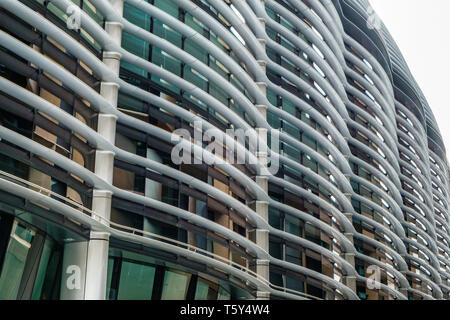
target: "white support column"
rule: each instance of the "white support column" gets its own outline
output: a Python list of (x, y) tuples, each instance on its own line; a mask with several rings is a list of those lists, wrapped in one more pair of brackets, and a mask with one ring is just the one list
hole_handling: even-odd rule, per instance
[(107, 275), (108, 265), (109, 239), (109, 234), (101, 232), (91, 232), (90, 239), (88, 246), (88, 250), (86, 270), (85, 300), (104, 300), (106, 297)]
[[(406, 297), (407, 297), (408, 300), (409, 298), (409, 292), (407, 287), (402, 287), (399, 289), (400, 293), (401, 293)], [(401, 274), (406, 278), (407, 278), (407, 271), (400, 271)]]
[[(88, 255), (86, 271), (86, 277), (85, 300), (102, 300), (106, 298), (106, 282), (108, 262), (109, 240), (109, 234), (101, 232), (91, 232), (88, 250)], [(110, 183), (113, 181), (114, 157), (114, 153), (106, 150), (96, 150), (95, 173), (100, 177)], [(104, 223), (101, 219), (102, 217), (110, 221), (112, 193), (107, 190), (94, 190), (92, 207), (94, 212), (101, 217), (100, 221)], [(97, 132), (107, 139), (111, 144), (115, 144), (116, 123), (117, 119), (115, 115), (99, 113)], [(112, 106), (117, 107), (119, 85), (111, 82), (101, 82), (100, 93)], [(120, 67), (120, 61), (121, 55), (117, 52), (105, 51), (103, 54), (103, 62), (107, 67), (118, 75)], [(121, 45), (122, 27), (121, 23), (107, 21), (105, 24), (105, 30), (116, 44)], [(123, 14), (123, 0), (109, 0), (110, 3), (118, 13)]]
[(84, 300), (86, 276), (86, 268), (88, 244), (87, 240), (80, 242), (67, 242), (64, 246), (64, 251), (61, 282), (60, 297), (61, 300)]
[[(78, 300), (82, 299), (91, 300), (102, 300), (106, 298), (106, 284), (109, 243), (109, 234), (101, 232), (90, 232), (90, 241), (71, 243), (66, 243), (64, 252), (63, 275), (61, 285), (61, 299)], [(114, 153), (108, 150), (96, 150), (94, 173), (109, 183), (113, 182)], [(110, 220), (112, 193), (108, 190), (97, 190), (93, 191), (92, 211), (98, 215), (97, 219), (102, 223), (106, 223), (102, 218)], [(110, 114), (99, 113), (98, 118), (97, 132), (112, 144), (115, 144), (116, 122), (117, 116)], [(100, 93), (113, 107), (117, 107), (119, 85), (111, 82), (100, 82)], [(107, 67), (118, 75), (119, 74), (121, 54), (117, 52), (103, 51), (103, 62)], [(116, 44), (121, 45), (122, 27), (120, 23), (106, 21), (105, 30)], [(116, 11), (122, 15), (123, 11), (123, 0), (109, 0)], [(78, 276), (82, 285), (74, 287), (73, 283), (78, 283)]]
[[(344, 283), (347, 287), (348, 287), (354, 292), (356, 293), (356, 276), (352, 275), (347, 275), (343, 277)], [(355, 254), (353, 253), (345, 253), (344, 256), (345, 261), (352, 265), (354, 268), (355, 264)], [(348, 233), (344, 235), (353, 243), (353, 234)]]
[[(256, 155), (258, 160), (263, 166), (267, 167), (267, 149), (268, 151), (267, 142), (267, 129), (258, 127), (255, 129), (261, 142), (258, 146)], [(251, 231), (249, 236), (259, 246), (267, 252), (269, 252), (269, 231), (267, 230), (259, 228)], [(250, 207), (266, 221), (268, 221), (268, 211), (269, 203), (266, 201), (257, 201), (250, 203)], [(269, 260), (265, 260), (257, 259), (255, 268), (258, 275), (267, 280), (269, 280)], [(268, 194), (268, 177), (260, 175), (255, 177), (256, 183)], [(266, 291), (258, 289), (256, 295), (258, 300), (266, 300), (270, 299), (270, 293)], [(256, 105), (256, 107), (265, 120), (267, 118), (267, 105)], [(264, 96), (266, 96), (267, 86), (266, 82), (257, 82), (258, 87)], [(266, 72), (266, 62), (262, 60), (258, 60), (258, 63), (263, 71)], [(265, 39), (258, 39), (258, 40), (265, 51)], [(265, 23), (264, 19), (259, 19), (260, 23), (265, 27)]]
[[(356, 276), (350, 275), (346, 275), (343, 279), (346, 286), (350, 288), (353, 292), (357, 293), (357, 289)], [(344, 253), (344, 259), (349, 263), (355, 268), (355, 254), (353, 253)], [(344, 213), (347, 219), (353, 224), (353, 214), (349, 212)], [(347, 239), (351, 241), (352, 245), (354, 242), (353, 234), (349, 233), (346, 233), (345, 235)], [(346, 198), (351, 202), (351, 194), (349, 193), (345, 193)], [(346, 175), (346, 177), (350, 182), (350, 175)]]
[[(147, 178), (145, 180), (145, 196), (149, 198), (161, 201), (162, 197), (162, 184)], [(151, 222), (148, 218), (144, 217), (143, 224), (143, 230), (154, 233), (158, 233), (158, 230), (155, 229), (155, 225), (151, 223)], [(150, 148), (147, 148), (147, 158), (161, 163), (162, 159), (161, 158), (156, 151)]]

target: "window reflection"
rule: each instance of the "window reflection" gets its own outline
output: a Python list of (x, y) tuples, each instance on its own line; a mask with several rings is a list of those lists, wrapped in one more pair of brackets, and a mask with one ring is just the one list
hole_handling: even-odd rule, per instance
[(184, 274), (180, 272), (166, 271), (165, 275), (161, 300), (183, 300), (186, 298), (186, 294), (188, 282), (190, 275)]
[(39, 300), (58, 299), (59, 295), (61, 251), (59, 244), (41, 231), (20, 220), (15, 219), (11, 216), (0, 213), (0, 300), (28, 299)]
[(110, 300), (218, 300), (231, 300), (236, 294), (240, 294), (237, 298), (249, 296), (245, 293), (240, 289), (234, 290), (232, 286), (207, 280), (198, 275), (168, 267), (151, 263), (149, 262), (154, 260), (146, 256), (112, 248), (110, 251), (110, 256), (108, 264), (107, 287), (106, 298)]
[(150, 300), (152, 292), (154, 280), (155, 272), (155, 268), (147, 265), (141, 264), (126, 261), (122, 261), (120, 280), (120, 284), (118, 292), (118, 300)]
[(19, 291), (19, 288), (22, 277), (24, 271), (27, 258), (29, 252), (35, 235), (35, 231), (29, 229), (15, 221), (11, 232), (10, 239), (6, 253), (0, 278), (0, 297), (1, 300), (11, 300), (16, 299)]

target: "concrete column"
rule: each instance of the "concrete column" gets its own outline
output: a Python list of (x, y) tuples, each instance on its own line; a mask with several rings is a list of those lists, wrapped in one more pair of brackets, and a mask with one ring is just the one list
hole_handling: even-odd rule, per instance
[(101, 232), (91, 232), (90, 239), (88, 246), (88, 250), (86, 270), (86, 282), (84, 300), (101, 300), (105, 299), (106, 293), (108, 262), (109, 240), (109, 234)]
[(97, 189), (93, 191), (93, 200), (92, 211), (93, 211), (98, 215), (94, 218), (103, 223), (107, 225), (108, 223), (101, 218), (108, 220), (110, 219), (112, 192), (108, 190), (99, 190)]
[[(91, 232), (89, 242), (87, 246), (86, 279), (84, 297), (87, 300), (102, 300), (106, 298), (107, 273), (109, 244), (109, 234), (101, 232)], [(96, 175), (110, 183), (113, 183), (114, 153), (108, 150), (96, 150), (95, 170), (94, 171)], [(101, 223), (109, 224), (103, 219), (110, 220), (111, 212), (111, 205), (112, 193), (107, 190), (94, 190), (92, 209)], [(111, 144), (115, 145), (116, 124), (117, 118), (115, 115), (99, 113), (98, 120), (97, 132), (107, 139)], [(100, 88), (100, 93), (113, 107), (117, 107), (119, 85), (111, 82), (102, 82)], [(105, 51), (103, 54), (103, 63), (112, 71), (119, 75), (121, 54), (117, 52)], [(105, 30), (116, 44), (120, 45), (122, 36), (122, 26), (120, 23), (107, 21), (105, 24)], [(123, 0), (109, 0), (112, 7), (121, 15), (123, 14)]]
[[(353, 275), (347, 275), (343, 277), (344, 283), (344, 284), (352, 290), (352, 291), (356, 293), (356, 277)], [(355, 254), (353, 253), (344, 253), (344, 259), (349, 263), (355, 268)], [(349, 233), (346, 233), (345, 235), (353, 244), (353, 234)]]
[[(343, 281), (346, 286), (350, 288), (353, 292), (357, 293), (356, 286), (356, 277), (352, 275), (346, 275), (348, 276), (344, 276)], [(344, 253), (344, 259), (353, 266), (354, 270), (355, 268), (355, 254), (353, 253)], [(353, 224), (353, 214), (350, 212), (345, 212), (344, 214), (351, 224)], [(345, 236), (350, 240), (352, 244), (354, 243), (353, 234), (349, 233), (346, 233)], [(345, 197), (351, 202), (351, 196), (353, 196), (349, 193), (344, 193)], [(350, 180), (350, 175), (346, 174), (345, 177), (346, 177), (349, 182)], [(346, 157), (347, 161), (349, 159), (347, 155)]]
[[(110, 151), (100, 150), (96, 150), (95, 161), (95, 171), (94, 169), (95, 174), (110, 183), (112, 183), (113, 179), (114, 157), (114, 153)], [(109, 219), (109, 215), (104, 217)], [(93, 202), (95, 202), (96, 201), (95, 196)], [(93, 207), (95, 204), (93, 203)]]
[[(400, 293), (402, 293), (408, 300), (409, 293), (408, 288), (405, 288), (403, 287), (399, 289)], [(407, 275), (406, 276), (407, 272), (405, 271), (400, 271), (400, 272), (406, 279)]]
[[(267, 128), (256, 127), (255, 130), (261, 142), (257, 148), (256, 156), (258, 160), (263, 166), (267, 167), (267, 158), (268, 154), (267, 139)], [(250, 232), (249, 236), (255, 243), (269, 253), (269, 230), (259, 229), (259, 228)], [(268, 221), (268, 213), (269, 203), (266, 201), (255, 201), (249, 206), (266, 221)], [(269, 281), (269, 260), (263, 260), (257, 259), (255, 268), (258, 275)], [(266, 176), (260, 175), (255, 177), (256, 183), (268, 194), (268, 177)], [(258, 300), (266, 300), (270, 299), (270, 293), (266, 291), (258, 289), (256, 293)], [(265, 119), (267, 119), (267, 105), (257, 104), (256, 108), (260, 114)], [(263, 95), (266, 96), (267, 92), (267, 84), (264, 82), (255, 82)], [(265, 73), (266, 71), (266, 62), (263, 60), (258, 60), (258, 64)], [(265, 39), (258, 39), (258, 40), (261, 45), (265, 50)], [(264, 19), (259, 19), (260, 23), (265, 27), (265, 23)]]
[[(353, 275), (346, 275), (348, 276), (344, 276), (344, 284), (348, 287), (354, 292), (356, 293), (356, 277)], [(344, 253), (344, 258), (346, 261), (354, 266), (355, 262), (355, 255), (352, 253), (346, 253), (345, 255)]]
[[(84, 299), (89, 300), (101, 300), (105, 299), (106, 293), (107, 269), (108, 265), (109, 237), (109, 233), (91, 231), (87, 247), (86, 279)], [(103, 218), (110, 220), (112, 192), (105, 190), (93, 190), (93, 202), (92, 211), (96, 213), (99, 217), (94, 217), (102, 223), (107, 224), (109, 223), (102, 219)], [(109, 177), (112, 181), (112, 166), (110, 172), (108, 172)], [(108, 154), (108, 158), (112, 158), (114, 157)], [(108, 178), (102, 177), (106, 180)]]
[(87, 251), (88, 247), (88, 241), (83, 241), (81, 242), (67, 242), (64, 246), (64, 251), (61, 282), (60, 297), (61, 300), (84, 300), (86, 276)]
[[(145, 178), (145, 197), (161, 201), (162, 197), (162, 184), (158, 182)], [(148, 218), (144, 217), (143, 222), (143, 227), (144, 231), (152, 232), (157, 234), (159, 230), (155, 229), (155, 227)], [(147, 158), (161, 163), (162, 161), (161, 157), (157, 153), (156, 151), (150, 148), (147, 148)]]

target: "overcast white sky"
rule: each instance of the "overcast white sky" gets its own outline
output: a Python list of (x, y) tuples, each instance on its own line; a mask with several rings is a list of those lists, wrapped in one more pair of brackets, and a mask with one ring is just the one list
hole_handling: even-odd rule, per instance
[(450, 31), (450, 0), (369, 0), (372, 6), (386, 25), (400, 49), (410, 68), (412, 73), (422, 90), (437, 120), (447, 151), (447, 157), (450, 158)]

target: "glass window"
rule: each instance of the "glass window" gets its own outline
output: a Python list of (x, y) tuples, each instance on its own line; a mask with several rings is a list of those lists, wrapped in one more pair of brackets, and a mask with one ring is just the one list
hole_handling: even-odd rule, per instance
[(28, 166), (23, 163), (16, 160), (6, 155), (0, 154), (0, 170), (3, 171), (7, 172), (23, 179), (28, 179), (28, 170), (29, 170)]
[[(152, 49), (152, 62), (156, 65), (179, 76), (180, 74), (181, 68), (181, 64), (179, 60), (167, 53), (158, 48), (153, 46)], [(165, 81), (160, 81), (164, 84)], [(152, 78), (153, 80), (153, 75)]]
[(269, 277), (271, 283), (277, 286), (283, 287), (281, 286), (285, 285), (283, 283), (283, 276), (280, 274), (274, 272), (270, 272)]
[(208, 80), (202, 75), (199, 72), (187, 65), (185, 65), (184, 68), (184, 79), (189, 82), (201, 89), (205, 91), (207, 90), (207, 84)]
[(197, 283), (195, 295), (195, 300), (216, 300), (217, 298), (217, 293), (218, 295), (217, 288), (218, 286), (215, 284), (207, 282), (203, 280), (199, 279)]
[[(131, 53), (144, 59), (144, 60), (148, 60), (149, 56), (149, 44), (143, 40), (129, 33), (123, 32), (122, 39), (122, 47)], [(127, 62), (121, 60), (121, 66), (135, 73), (144, 77), (147, 77), (147, 71), (142, 70), (142, 69)]]
[(198, 280), (195, 295), (195, 300), (207, 300), (207, 297), (209, 288), (208, 284)]
[(198, 33), (203, 34), (204, 32), (204, 27), (202, 23), (196, 18), (191, 15), (191, 14), (186, 12), (185, 15), (185, 24), (187, 25), (198, 32)]
[(155, 268), (151, 266), (126, 261), (122, 261), (122, 264), (120, 278), (120, 283), (118, 291), (118, 300), (149, 300), (151, 299), (154, 281), (155, 272)]
[(112, 280), (114, 267), (114, 259), (110, 257), (109, 256), (108, 262), (107, 281), (106, 296), (106, 300), (111, 299), (111, 296), (116, 296), (116, 291), (115, 289), (111, 287)]
[(37, 273), (35, 281), (31, 299), (34, 300), (39, 300), (41, 297), (42, 290), (50, 259), (52, 252), (54, 249), (54, 241), (48, 238), (45, 241), (41, 256)]
[(270, 126), (275, 129), (280, 129), (281, 127), (281, 118), (273, 113), (268, 111), (267, 114), (267, 120)]
[(131, 6), (124, 2), (123, 13), (124, 18), (133, 24), (142, 28), (147, 31), (151, 30), (150, 29), (150, 16), (144, 12), (136, 8)]
[(277, 242), (269, 241), (269, 254), (273, 257), (279, 259), (283, 259), (283, 246), (282, 244)]
[(54, 242), (48, 262), (44, 268), (42, 268), (42, 272), (46, 271), (42, 287), (42, 289), (38, 288), (33, 293), (32, 299), (51, 300), (59, 299), (60, 293), (60, 288), (62, 268), (61, 267), (63, 255), (63, 248), (59, 246)]
[(52, 13), (54, 14), (60, 19), (65, 22), (66, 22), (67, 18), (67, 14), (66, 14), (52, 3), (50, 1), (47, 6), (48, 10)]
[(103, 17), (97, 10), (96, 7), (87, 0), (83, 0), (83, 2), (82, 9), (95, 21), (101, 26), (103, 25), (104, 18)]
[(144, 110), (143, 106), (143, 102), (129, 95), (119, 92), (118, 97), (118, 108), (120, 108), (138, 112), (143, 112)]
[(178, 7), (176, 4), (171, 1), (165, 0), (154, 0), (154, 6), (173, 16), (174, 17), (178, 18)]
[(269, 222), (272, 227), (279, 229), (281, 229), (283, 221), (282, 216), (279, 210), (271, 206), (269, 206)]
[(286, 276), (286, 287), (293, 290), (300, 292), (304, 292), (304, 282), (299, 279), (288, 276)]
[(213, 83), (210, 83), (209, 93), (223, 104), (226, 106), (228, 106), (228, 96), (220, 87)]
[(302, 254), (300, 250), (297, 250), (293, 248), (286, 246), (286, 261), (299, 265), (302, 265)]
[(7, 251), (5, 255), (5, 258), (0, 279), (0, 300), (16, 300), (26, 261), (35, 233), (34, 231), (22, 225), (16, 220), (12, 229)]
[(184, 300), (186, 297), (187, 288), (189, 281), (190, 275), (185, 274), (171, 271), (166, 271), (165, 275), (161, 300)]
[(302, 232), (300, 222), (298, 218), (293, 217), (289, 215), (286, 215), (285, 220), (285, 231), (292, 234), (296, 235), (300, 237)]
[(169, 26), (154, 18), (153, 19), (153, 26), (152, 33), (161, 38), (166, 40), (174, 45), (179, 48), (181, 48), (181, 42), (182, 38), (181, 34), (180, 34), (174, 30)]
[(186, 38), (184, 42), (184, 47), (185, 51), (195, 57), (202, 62), (206, 64), (208, 61), (208, 55), (206, 51), (206, 50), (189, 38)]
[(218, 298), (216, 299), (221, 300), (230, 300), (231, 298), (231, 294), (222, 287), (219, 287)]

